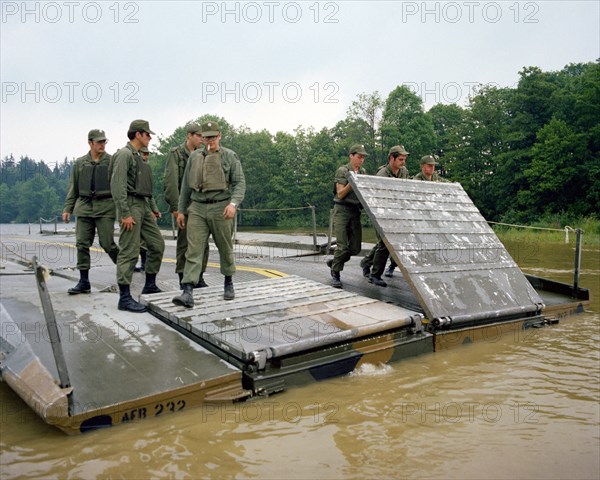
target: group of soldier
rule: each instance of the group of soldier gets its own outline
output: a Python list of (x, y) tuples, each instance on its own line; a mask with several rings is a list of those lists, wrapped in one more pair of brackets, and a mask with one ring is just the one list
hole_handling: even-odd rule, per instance
[[(366, 170), (361, 166), (368, 155), (363, 145), (353, 145), (349, 152), (349, 162), (336, 170), (334, 181), (334, 203), (333, 218), (336, 241), (336, 248), (333, 258), (326, 262), (331, 274), (333, 288), (343, 288), (340, 273), (343, 269), (346, 262), (361, 252), (362, 240), (361, 213), (362, 205), (348, 180), (349, 173), (366, 174)], [(387, 287), (387, 283), (381, 278), (384, 271), (386, 276), (391, 277), (396, 265), (392, 258), (390, 267), (385, 271), (385, 267), (389, 255), (389, 251), (378, 233), (376, 233), (378, 242), (367, 255), (362, 259), (360, 264), (364, 275), (372, 284), (383, 287)], [(409, 179), (409, 172), (405, 165), (409, 152), (401, 145), (396, 145), (389, 150), (387, 163), (378, 169), (376, 176), (405, 179)], [(435, 173), (436, 159), (435, 155), (426, 155), (421, 158), (421, 172), (411, 178), (415, 180), (434, 181), (443, 181), (442, 177)]]
[[(116, 265), (116, 276), (119, 289), (118, 309), (133, 312), (144, 312), (147, 308), (131, 296), (130, 287), (138, 258), (142, 256), (142, 266), (136, 270), (146, 272), (142, 295), (162, 292), (155, 281), (161, 267), (165, 243), (156, 221), (161, 215), (153, 196), (152, 171), (148, 162), (149, 146), (153, 133), (147, 120), (133, 120), (128, 128), (128, 143), (111, 156), (105, 151), (107, 140), (104, 130), (93, 129), (88, 134), (89, 152), (75, 161), (63, 212), (63, 221), (68, 223), (72, 214), (77, 215), (76, 232), (77, 266), (81, 276), (77, 285), (68, 290), (69, 294), (90, 293), (90, 250), (97, 230), (100, 245)], [(186, 126), (186, 141), (169, 150), (165, 165), (164, 178), (165, 199), (178, 227), (175, 268), (182, 293), (171, 300), (175, 305), (192, 308), (194, 304), (193, 289), (207, 286), (203, 276), (206, 270), (209, 252), (208, 240), (211, 235), (219, 253), (221, 273), (224, 277), (224, 300), (232, 300), (235, 296), (232, 278), (235, 272), (232, 233), (237, 208), (244, 198), (246, 185), (241, 163), (237, 153), (220, 145), (221, 133), (218, 123), (208, 122), (201, 125), (191, 123)], [(337, 245), (333, 259), (326, 261), (331, 273), (333, 287), (343, 288), (340, 273), (349, 259), (360, 253), (362, 244), (361, 203), (348, 180), (349, 173), (367, 174), (362, 165), (367, 154), (364, 145), (353, 145), (349, 152), (349, 162), (336, 170), (334, 184), (334, 222)], [(385, 272), (389, 251), (378, 233), (378, 242), (360, 264), (364, 274), (374, 286), (387, 286), (381, 275), (392, 276), (395, 263)], [(405, 164), (409, 153), (401, 144), (389, 150), (388, 163), (379, 168), (375, 176), (408, 179), (409, 174)], [(435, 172), (436, 156), (428, 155), (421, 158), (421, 172), (412, 179), (431, 181), (443, 181)], [(120, 223), (119, 245), (114, 240), (115, 217)]]
[[(153, 197), (152, 171), (147, 161), (149, 153), (148, 146), (154, 133), (146, 120), (133, 120), (130, 125), (127, 134), (129, 142), (111, 156), (105, 152), (107, 140), (104, 131), (95, 129), (88, 133), (89, 152), (75, 161), (63, 212), (63, 221), (68, 223), (72, 214), (77, 215), (76, 232), (77, 266), (81, 276), (77, 285), (69, 290), (70, 294), (90, 293), (89, 271), (91, 266), (90, 251), (97, 230), (100, 245), (116, 265), (116, 275), (119, 288), (118, 309), (133, 312), (146, 312), (146, 307), (132, 298), (130, 288), (138, 257), (141, 253), (145, 280), (142, 294), (150, 294), (162, 292), (156, 284), (156, 277), (161, 267), (165, 243), (156, 221), (161, 216)], [(235, 297), (232, 278), (235, 271), (232, 236), (234, 215), (245, 194), (245, 179), (240, 160), (236, 153), (220, 145), (221, 133), (219, 125), (213, 121), (200, 125), (193, 123), (186, 126), (186, 142), (169, 150), (164, 175), (165, 198), (178, 226), (176, 254), (176, 269), (182, 294), (172, 299), (174, 304), (190, 308), (194, 306), (193, 289), (207, 286), (203, 278), (208, 258), (208, 237), (212, 236), (219, 252), (221, 272), (224, 276), (224, 298), (229, 301)], [(114, 242), (114, 227), (115, 217), (120, 221), (119, 246)]]

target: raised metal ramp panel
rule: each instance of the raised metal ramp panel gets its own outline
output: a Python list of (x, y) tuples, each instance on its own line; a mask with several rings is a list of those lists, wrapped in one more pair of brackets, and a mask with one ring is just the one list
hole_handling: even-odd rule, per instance
[(419, 300), (429, 319), (436, 326), (463, 324), (536, 312), (543, 308), (541, 299), (459, 183), (433, 182), (397, 179), (363, 175), (351, 175), (349, 180), (378, 232)]
[(194, 290), (195, 307), (191, 309), (176, 306), (171, 302), (174, 292), (170, 292), (141, 296), (141, 301), (158, 315), (180, 326), (191, 334), (213, 345), (244, 362), (254, 362), (260, 357), (267, 359), (282, 356), (397, 328), (410, 326), (416, 322), (420, 325), (421, 315), (414, 311), (391, 305), (296, 276), (288, 276), (236, 284), (236, 299), (231, 301), (223, 300), (223, 287), (212, 287)]

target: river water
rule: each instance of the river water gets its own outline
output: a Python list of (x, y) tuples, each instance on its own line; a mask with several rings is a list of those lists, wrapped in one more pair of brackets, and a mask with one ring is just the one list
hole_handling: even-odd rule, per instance
[[(502, 337), (456, 349), (423, 356), (384, 366), (369, 366), (352, 375), (292, 389), (274, 397), (233, 406), (200, 408), (78, 436), (70, 437), (40, 421), (4, 383), (0, 384), (0, 475), (1, 479), (25, 478), (343, 478), (347, 479), (382, 478), (598, 479), (600, 474), (600, 307), (600, 246), (584, 247), (581, 285), (592, 290), (593, 303), (588, 312), (561, 321), (558, 325)], [(507, 244), (507, 248), (525, 272), (572, 283), (573, 244), (526, 243)]]

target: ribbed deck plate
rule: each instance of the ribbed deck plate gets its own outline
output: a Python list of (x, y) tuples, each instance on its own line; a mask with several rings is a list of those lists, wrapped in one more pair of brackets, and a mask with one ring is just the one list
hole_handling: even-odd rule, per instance
[(187, 331), (190, 336), (195, 336), (213, 345), (244, 362), (253, 360), (256, 352), (265, 352), (268, 359), (342, 341), (354, 339), (395, 328), (410, 326), (416, 318), (423, 318), (418, 313), (309, 280), (295, 276), (285, 277), (240, 283), (235, 285), (236, 297), (232, 302), (223, 300), (223, 287), (211, 287), (194, 290), (195, 308), (189, 309), (173, 305), (172, 299), (179, 292), (170, 292), (141, 296), (141, 300), (156, 314), (178, 325)]
[(430, 320), (451, 317), (453, 324), (506, 317), (534, 312), (540, 309), (542, 301), (459, 183), (449, 183), (408, 180), (362, 175), (352, 175), (349, 180), (372, 221), (420, 302)]

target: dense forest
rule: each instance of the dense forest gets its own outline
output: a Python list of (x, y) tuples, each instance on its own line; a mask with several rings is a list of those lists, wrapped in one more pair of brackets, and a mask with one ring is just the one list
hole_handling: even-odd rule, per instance
[[(205, 114), (194, 121), (212, 120), (221, 123), (223, 134), (222, 144), (239, 153), (247, 179), (247, 194), (242, 206), (243, 225), (304, 226), (310, 225), (310, 213), (297, 207), (315, 205), (319, 226), (326, 226), (332, 202), (331, 185), (336, 168), (347, 161), (349, 146), (362, 142), (370, 154), (363, 166), (372, 174), (386, 161), (387, 150), (394, 144), (403, 144), (411, 153), (406, 164), (412, 176), (418, 172), (420, 156), (433, 153), (440, 157), (440, 173), (450, 180), (460, 182), (488, 220), (525, 224), (544, 222), (558, 226), (584, 218), (597, 218), (600, 205), (600, 63), (570, 64), (560, 71), (545, 72), (536, 67), (522, 69), (517, 87), (505, 88), (481, 86), (463, 107), (452, 104), (437, 104), (425, 112), (422, 100), (406, 86), (397, 86), (385, 99), (377, 92), (360, 94), (349, 107), (345, 118), (332, 127), (317, 131), (313, 128), (300, 126), (293, 133), (260, 131), (230, 124), (225, 118)], [(39, 217), (49, 218), (61, 213), (72, 164), (66, 159), (49, 163), (24, 157), (17, 160), (12, 156), (2, 158), (0, 176), (0, 222), (36, 222)], [(167, 213), (162, 191), (164, 162), (169, 148), (185, 141), (185, 127), (183, 123), (173, 134), (150, 144), (158, 151), (151, 157), (158, 206)]]

